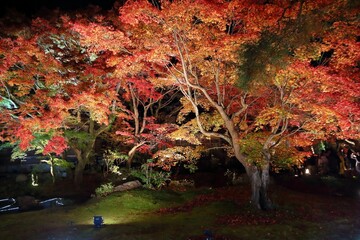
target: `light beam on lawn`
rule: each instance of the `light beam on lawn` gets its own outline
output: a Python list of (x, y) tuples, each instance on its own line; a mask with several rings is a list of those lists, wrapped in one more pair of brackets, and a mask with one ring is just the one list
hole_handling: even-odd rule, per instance
[[(70, 222), (73, 222), (74, 225), (85, 225), (94, 226), (94, 216), (102, 216), (104, 222), (103, 223), (104, 226), (109, 225), (115, 225), (131, 223), (132, 222), (137, 220), (131, 220), (115, 216), (109, 215), (107, 214), (109, 213), (101, 214), (93, 214), (89, 213), (92, 215), (85, 216), (81, 218), (83, 219), (76, 219), (76, 217)], [(115, 212), (114, 215), (116, 214)]]

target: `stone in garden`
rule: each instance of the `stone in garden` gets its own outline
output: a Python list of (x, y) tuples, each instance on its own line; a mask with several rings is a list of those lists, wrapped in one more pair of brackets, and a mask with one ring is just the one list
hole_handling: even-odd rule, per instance
[(127, 182), (126, 183), (119, 185), (115, 187), (114, 188), (114, 192), (123, 191), (129, 190), (141, 187), (143, 185), (137, 180), (133, 181)]

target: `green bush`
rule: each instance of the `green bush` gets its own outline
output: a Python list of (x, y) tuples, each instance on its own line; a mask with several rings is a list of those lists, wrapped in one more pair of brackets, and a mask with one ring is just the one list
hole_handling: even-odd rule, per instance
[(95, 190), (96, 196), (101, 197), (103, 197), (108, 195), (113, 192), (114, 188), (114, 185), (111, 183), (105, 183), (107, 184), (103, 184)]
[(102, 164), (105, 164), (103, 171), (105, 176), (111, 173), (118, 175), (121, 175), (121, 173), (118, 166), (120, 164), (128, 159), (128, 156), (124, 154), (120, 153), (116, 151), (106, 150), (103, 156), (103, 160)]
[(161, 170), (156, 170), (150, 166), (153, 160), (149, 159), (146, 163), (142, 165), (140, 169), (136, 170), (132, 170), (131, 173), (132, 176), (139, 179), (144, 185), (144, 187), (152, 189), (159, 189), (163, 186), (165, 185), (166, 181), (170, 180), (170, 172), (160, 171)]

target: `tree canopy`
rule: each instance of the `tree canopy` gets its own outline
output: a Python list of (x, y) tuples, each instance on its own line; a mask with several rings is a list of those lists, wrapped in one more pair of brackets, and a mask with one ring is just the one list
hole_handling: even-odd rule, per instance
[[(308, 153), (305, 149), (316, 141), (330, 139), (360, 139), (359, 30), (358, 9), (354, 1), (327, 0), (321, 1), (298, 1), (276, 0), (272, 1), (212, 0), (192, 0), (160, 1), (131, 0), (106, 12), (96, 7), (67, 14), (56, 10), (52, 16), (33, 18), (30, 24), (4, 28), (0, 42), (0, 81), (2, 141), (16, 142), (23, 151), (32, 145), (38, 133), (52, 134), (43, 151), (59, 154), (68, 147), (75, 151), (78, 159), (76, 179), (80, 182), (83, 169), (90, 160), (95, 141), (102, 137), (115, 146), (124, 145), (129, 157), (129, 165), (137, 150), (160, 159), (159, 166), (167, 169), (179, 160), (201, 156), (195, 148), (209, 139), (220, 138), (222, 146), (244, 166), (252, 184), (252, 202), (260, 208), (271, 208), (271, 202), (266, 195), (270, 168), (303, 160)], [(180, 152), (176, 141), (186, 142), (194, 151), (192, 156), (175, 157)], [(161, 153), (169, 156), (172, 148), (174, 157), (162, 157)], [(168, 118), (175, 111), (177, 118)]]

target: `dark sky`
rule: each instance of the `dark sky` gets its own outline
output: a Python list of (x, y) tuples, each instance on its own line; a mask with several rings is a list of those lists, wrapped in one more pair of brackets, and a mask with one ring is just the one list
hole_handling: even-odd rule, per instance
[(74, 10), (84, 8), (90, 4), (96, 5), (100, 6), (105, 9), (110, 9), (113, 5), (116, 0), (1, 0), (0, 5), (0, 13), (3, 14), (7, 11), (8, 8), (14, 8), (23, 13), (30, 15), (35, 14), (39, 10), (45, 7), (49, 9), (59, 8), (63, 10)]

